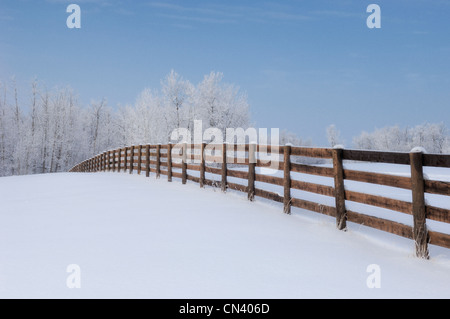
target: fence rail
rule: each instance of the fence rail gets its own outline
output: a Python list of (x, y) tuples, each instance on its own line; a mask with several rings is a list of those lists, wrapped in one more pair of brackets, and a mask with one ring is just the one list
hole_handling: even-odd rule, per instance
[[(414, 240), (417, 257), (429, 258), (428, 244), (450, 248), (450, 234), (427, 230), (426, 219), (444, 223), (450, 223), (450, 182), (425, 179), (423, 166), (450, 168), (450, 155), (425, 154), (420, 152), (402, 153), (339, 149), (283, 146), (273, 147), (264, 145), (248, 144), (244, 145), (170, 144), (167, 145), (137, 145), (108, 151), (86, 160), (72, 168), (70, 172), (128, 171), (131, 175), (135, 170), (140, 175), (143, 171), (148, 178), (152, 172), (158, 177), (165, 175), (170, 183), (173, 178), (181, 178), (183, 185), (189, 180), (200, 184), (200, 188), (207, 185), (220, 187), (224, 191), (231, 189), (247, 193), (248, 199), (252, 200), (256, 196), (283, 203), (283, 212), (290, 214), (291, 206), (335, 217), (337, 228), (344, 231), (347, 227), (347, 221), (377, 229)], [(410, 191), (412, 201), (402, 200), (346, 189), (345, 181), (350, 181), (396, 188)], [(344, 168), (344, 161), (351, 161), (408, 165), (410, 173), (409, 177)], [(391, 220), (370, 215), (345, 208), (349, 202), (358, 203), (411, 215), (413, 222), (411, 226)], [(291, 191), (301, 191), (334, 198), (334, 205), (327, 205), (293, 196)], [(297, 173), (330, 178), (333, 182), (333, 186), (314, 183), (296, 178), (293, 173)], [(427, 205), (424, 194), (444, 195), (449, 204), (446, 208)], [(323, 159), (331, 162), (332, 166), (305, 164), (298, 161), (298, 157)], [(275, 191), (256, 187), (258, 183), (270, 184), (283, 189), (283, 196)], [(278, 171), (272, 175), (257, 173), (256, 168), (264, 169), (269, 167)], [(263, 159), (263, 155), (275, 155), (270, 162)], [(245, 184), (231, 182), (229, 178), (238, 179)], [(206, 175), (221, 178), (215, 180)]]

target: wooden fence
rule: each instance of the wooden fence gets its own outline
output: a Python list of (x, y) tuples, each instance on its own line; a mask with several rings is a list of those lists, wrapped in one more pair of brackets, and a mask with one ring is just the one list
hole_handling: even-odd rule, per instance
[[(441, 181), (424, 179), (423, 166), (450, 168), (450, 155), (425, 154), (420, 152), (402, 153), (339, 149), (280, 146), (275, 150), (271, 146), (254, 144), (238, 145), (183, 144), (179, 145), (167, 145), (138, 145), (104, 152), (73, 167), (70, 172), (127, 171), (131, 174), (134, 170), (140, 175), (143, 171), (148, 178), (152, 172), (158, 177), (165, 175), (170, 183), (173, 177), (181, 179), (184, 185), (188, 180), (199, 183), (201, 188), (207, 185), (220, 187), (224, 191), (231, 189), (247, 193), (248, 199), (252, 200), (257, 196), (283, 203), (284, 212), (290, 214), (291, 206), (335, 217), (337, 228), (344, 231), (347, 227), (347, 221), (370, 227), (414, 240), (417, 256), (421, 258), (429, 258), (428, 244), (450, 248), (450, 234), (427, 230), (426, 219), (450, 224), (450, 209), (426, 205), (425, 193), (443, 195), (450, 201), (450, 183)], [(346, 180), (394, 187), (411, 191), (412, 201), (406, 201), (348, 190), (344, 187)], [(382, 173), (345, 169), (343, 161), (352, 161), (409, 165), (411, 174), (407, 177)], [(346, 205), (349, 201), (373, 206), (411, 215), (413, 219), (412, 226), (346, 209)], [(292, 189), (333, 197), (336, 205), (325, 205), (291, 196)], [(334, 178), (334, 187), (303, 181), (293, 178), (291, 172)], [(275, 155), (279, 153), (275, 168), (281, 172), (283, 177), (256, 173), (255, 167), (273, 167), (274, 163), (261, 160), (263, 153)], [(332, 162), (332, 166), (303, 164), (298, 161), (299, 157), (323, 159)], [(281, 186), (284, 191), (283, 196), (278, 193), (255, 187), (256, 181)], [(230, 177), (245, 180), (245, 184), (233, 183), (228, 180)], [(220, 177), (220, 182), (206, 177), (206, 175)], [(197, 171), (196, 177), (189, 172)]]

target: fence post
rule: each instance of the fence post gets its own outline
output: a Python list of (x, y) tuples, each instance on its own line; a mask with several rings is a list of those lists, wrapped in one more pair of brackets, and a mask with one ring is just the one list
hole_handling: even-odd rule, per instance
[(111, 158), (112, 162), (111, 164), (112, 166), (112, 171), (115, 172), (116, 166), (116, 150), (111, 151), (112, 153), (112, 160)]
[(248, 167), (248, 186), (247, 190), (248, 194), (248, 198), (251, 202), (252, 201), (254, 200), (255, 192), (255, 177), (256, 155), (256, 143), (250, 143), (249, 146), (248, 158), (249, 162)]
[(131, 146), (130, 155), (130, 167), (129, 174), (132, 174), (133, 173), (134, 165), (134, 149), (135, 149), (134, 145)]
[(121, 153), (121, 149), (120, 148), (116, 150), (117, 154), (117, 157), (115, 157), (115, 164), (117, 168), (117, 172), (119, 172), (120, 168)]
[(291, 214), (291, 191), (290, 193), (291, 185), (291, 175), (290, 177), (291, 166), (290, 162), (291, 146), (287, 144), (284, 147), (284, 197), (283, 199), (284, 213), (289, 214)]
[(222, 192), (226, 192), (227, 190), (227, 143), (223, 143), (222, 146), (222, 160), (221, 179), (221, 188)]
[(346, 230), (346, 222), (347, 218), (346, 214), (345, 199), (344, 176), (343, 171), (343, 148), (335, 148), (332, 150), (333, 160), (334, 183), (336, 214), (336, 225), (339, 230)]
[(146, 146), (146, 177), (149, 177), (150, 175), (150, 146), (148, 143)]
[(124, 149), (124, 171), (126, 174), (128, 163), (128, 149), (126, 146)]
[(111, 151), (107, 151), (107, 167), (109, 173), (111, 170)]
[(410, 153), (411, 179), (412, 197), (413, 230), (413, 239), (415, 240), (416, 256), (420, 258), (429, 259), (428, 242), (428, 233), (426, 223), (426, 213), (424, 189), (423, 162), (423, 151), (416, 151), (413, 149)]
[(114, 150), (114, 155), (113, 159), (114, 161), (114, 165), (113, 172), (116, 172), (117, 162), (118, 161), (117, 158), (119, 155), (119, 150)]
[(161, 148), (161, 144), (159, 144), (157, 145), (156, 154), (156, 178), (158, 179), (160, 178), (161, 170), (160, 165), (161, 161), (160, 160)]
[(205, 187), (204, 186), (205, 180), (205, 159), (205, 153), (206, 143), (202, 143), (201, 146), (201, 154), (200, 173), (200, 178), (199, 183), (201, 188)]
[(167, 146), (167, 160), (168, 178), (168, 182), (172, 182), (172, 148), (173, 146), (170, 142)]
[(122, 149), (119, 148), (117, 151), (118, 152), (117, 157), (118, 155), (117, 162), (118, 162), (117, 165), (117, 171), (120, 172), (121, 166), (121, 157)]
[(142, 145), (140, 145), (136, 148), (138, 148), (138, 175), (142, 174), (141, 173), (142, 168), (141, 170), (142, 161), (141, 156), (142, 158)]
[(182, 184), (186, 184), (187, 180), (187, 142), (183, 143), (183, 147), (182, 162)]

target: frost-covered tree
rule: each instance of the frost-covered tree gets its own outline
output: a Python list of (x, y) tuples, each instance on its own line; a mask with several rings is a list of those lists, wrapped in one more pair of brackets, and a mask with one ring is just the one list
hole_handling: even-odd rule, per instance
[(119, 137), (117, 133), (118, 129), (116, 123), (115, 115), (113, 109), (107, 105), (107, 100), (104, 98), (99, 101), (92, 100), (86, 113), (86, 123), (84, 124), (88, 135), (87, 140), (89, 144), (88, 152), (91, 154), (97, 154), (109, 149), (119, 144)]
[(222, 83), (223, 74), (213, 72), (206, 76), (196, 87), (175, 72), (171, 71), (161, 83), (161, 91), (146, 89), (141, 92), (133, 106), (129, 105), (119, 108), (119, 125), (124, 144), (153, 143), (167, 143), (173, 131), (178, 128), (188, 129), (193, 135), (194, 121), (201, 120), (203, 130), (213, 127), (225, 132), (225, 128), (247, 128), (249, 121), (249, 108), (246, 95), (233, 85)]
[(162, 114), (164, 118), (167, 129), (169, 135), (167, 137), (169, 138), (172, 131), (177, 128), (186, 128), (190, 129), (194, 113), (193, 114), (192, 96), (193, 98), (194, 86), (188, 81), (183, 79), (179, 74), (172, 70), (161, 83), (162, 87), (161, 91), (161, 95), (163, 110)]
[(247, 128), (249, 124), (249, 106), (247, 100), (247, 96), (243, 93), (238, 88), (231, 84), (222, 83), (223, 77), (222, 73), (212, 72), (204, 77), (203, 81), (199, 83), (196, 89), (195, 100), (197, 119), (203, 120), (203, 128), (206, 129), (210, 127), (218, 128), (224, 133), (227, 128)]
[(361, 149), (387, 151), (393, 151), (408, 152), (415, 147), (421, 147), (425, 148), (427, 152), (441, 154), (450, 152), (448, 147), (450, 138), (447, 129), (443, 123), (426, 123), (412, 128), (401, 128), (397, 126), (391, 126), (378, 129), (371, 133), (365, 132), (362, 133), (353, 139), (353, 143), (356, 148)]
[(342, 141), (340, 136), (340, 132), (333, 123), (332, 125), (328, 126), (326, 130), (327, 136), (328, 141), (331, 147), (335, 147), (337, 145), (342, 144)]
[(119, 114), (119, 119), (121, 131), (122, 132), (123, 144), (127, 145), (136, 144), (148, 144), (165, 143), (170, 132), (166, 124), (168, 120), (169, 114), (166, 114), (166, 110), (163, 105), (161, 96), (156, 92), (146, 88), (138, 97), (134, 106), (128, 105), (120, 109)]
[(40, 85), (36, 79), (32, 80), (30, 93), (21, 94), (14, 79), (6, 82), (0, 82), (0, 176), (19, 174), (47, 173), (65, 171), (81, 161), (110, 149), (132, 144), (167, 143), (173, 130), (177, 128), (188, 128), (192, 133), (194, 121), (203, 119), (204, 129), (213, 126), (223, 130), (228, 127), (247, 127), (249, 119), (247, 97), (233, 85), (222, 83), (222, 73), (210, 73), (196, 87), (172, 70), (162, 81), (160, 89), (145, 89), (137, 98), (134, 104), (114, 109), (108, 106), (106, 99), (94, 100), (86, 107), (81, 106), (75, 93), (69, 88), (55, 88), (49, 89)]

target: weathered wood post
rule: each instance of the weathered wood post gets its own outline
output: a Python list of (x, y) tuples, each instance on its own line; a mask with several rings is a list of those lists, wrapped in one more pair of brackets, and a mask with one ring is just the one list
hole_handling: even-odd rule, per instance
[(291, 145), (287, 144), (284, 147), (284, 178), (283, 182), (284, 192), (283, 203), (284, 209), (284, 213), (289, 214), (291, 214), (291, 178), (290, 174), (291, 168), (290, 160), (291, 150)]
[(346, 230), (346, 219), (347, 221), (345, 202), (344, 172), (343, 167), (343, 149), (337, 147), (332, 150), (333, 163), (334, 183), (335, 200), (336, 212), (336, 225), (339, 230)]
[(250, 143), (249, 145), (248, 158), (249, 162), (248, 167), (248, 188), (247, 186), (248, 198), (251, 202), (252, 201), (254, 200), (255, 192), (255, 178), (256, 156), (256, 143)]
[(148, 143), (145, 148), (146, 166), (146, 177), (149, 177), (150, 175), (150, 146)]
[(118, 152), (117, 157), (118, 155), (117, 162), (117, 171), (120, 172), (121, 164), (121, 162), (122, 158), (121, 160), (122, 149), (119, 148), (117, 152)]
[(117, 160), (118, 164), (117, 167), (117, 171), (120, 172), (121, 166), (121, 157), (122, 149), (119, 148), (117, 152), (118, 152), (118, 156), (117, 154), (118, 158)]
[(223, 143), (222, 146), (222, 154), (221, 158), (222, 158), (221, 178), (221, 188), (222, 192), (226, 192), (227, 190), (227, 143)]
[(132, 174), (133, 173), (134, 165), (134, 154), (135, 146), (133, 145), (131, 146), (130, 155), (130, 167), (129, 174)]
[(116, 156), (115, 150), (111, 150), (113, 151), (110, 151), (111, 155), (110, 162), (110, 170), (113, 172), (115, 172), (115, 154)]
[(182, 164), (181, 162), (182, 168), (182, 184), (186, 184), (187, 182), (187, 153), (188, 147), (186, 141), (184, 144), (183, 142), (182, 157)]
[(109, 173), (111, 170), (111, 151), (107, 151), (107, 169)]
[(412, 199), (413, 229), (413, 239), (415, 240), (416, 256), (420, 258), (429, 259), (428, 242), (428, 233), (426, 223), (426, 213), (424, 189), (423, 162), (423, 152), (418, 149), (413, 149), (410, 153), (411, 179)]
[(167, 160), (168, 178), (168, 182), (172, 182), (172, 150), (173, 146), (170, 142), (167, 146)]
[(138, 148), (138, 172), (139, 176), (141, 173), (141, 169), (142, 161), (141, 156), (142, 158), (142, 145), (139, 145)]
[(160, 161), (161, 155), (161, 144), (158, 144), (156, 150), (156, 178), (158, 179), (160, 178), (161, 170), (161, 159)]
[(127, 172), (128, 166), (128, 150), (126, 146), (123, 150), (124, 152), (123, 157), (124, 157), (123, 161), (124, 159), (123, 170), (125, 172)]
[(202, 143), (201, 146), (201, 152), (200, 157), (201, 155), (200, 172), (200, 176), (199, 183), (201, 188), (203, 188), (205, 183), (205, 169), (206, 165), (205, 154), (206, 143)]
[(118, 173), (120, 169), (120, 154), (121, 150), (119, 147), (116, 151), (117, 153), (115, 158), (115, 162), (117, 170)]

